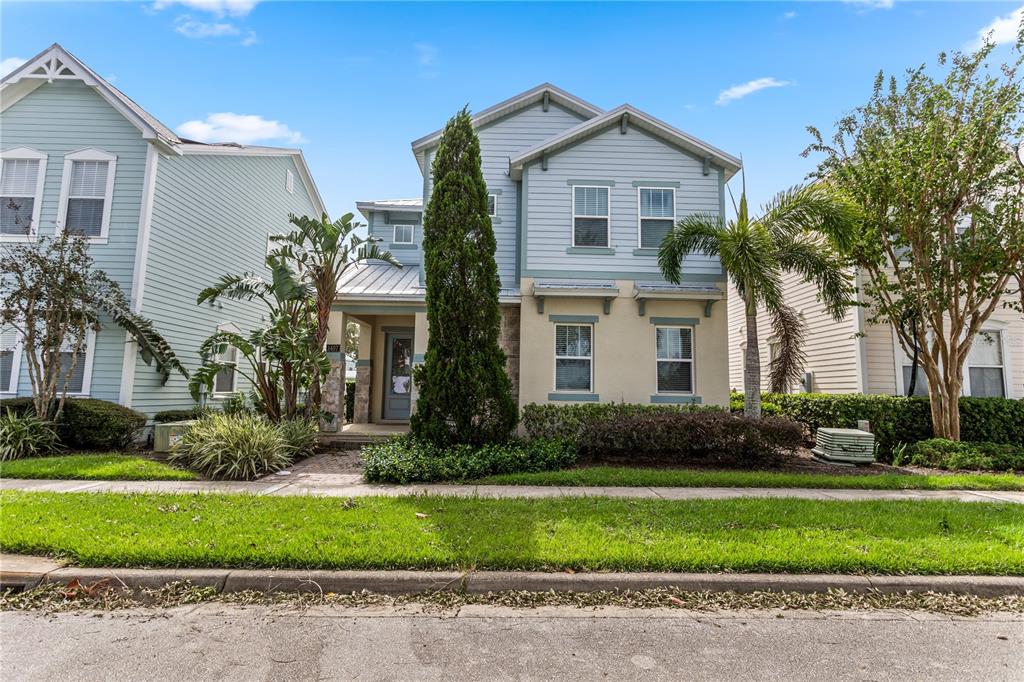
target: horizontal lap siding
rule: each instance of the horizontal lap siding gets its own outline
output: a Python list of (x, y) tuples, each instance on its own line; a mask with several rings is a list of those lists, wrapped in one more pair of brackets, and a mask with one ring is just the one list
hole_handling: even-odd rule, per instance
[[(266, 322), (263, 304), (224, 300), (214, 305), (195, 303), (200, 290), (213, 284), (221, 275), (255, 272), (268, 276), (264, 263), (268, 234), (289, 231), (288, 214), (313, 215), (317, 212), (307, 193), (291, 156), (266, 156), (186, 155), (159, 159), (142, 314), (152, 319), (190, 371), (200, 365), (198, 346), (223, 323), (234, 323), (244, 334)], [(157, 374), (138, 359), (132, 407), (149, 414), (162, 410), (187, 407), (192, 404), (185, 379), (176, 374), (162, 387)], [(284, 187), (287, 169), (295, 175), (294, 194), (289, 194)], [(238, 388), (248, 390), (240, 379)]]
[[(678, 182), (680, 186), (676, 189), (676, 219), (692, 213), (719, 213), (721, 172), (713, 168), (709, 175), (704, 175), (702, 161), (632, 126), (624, 136), (616, 125), (591, 138), (550, 156), (546, 172), (535, 162), (527, 171), (528, 201), (526, 271), (561, 271), (600, 276), (602, 272), (635, 272), (650, 280), (661, 280), (656, 257), (634, 255), (633, 250), (638, 247), (638, 193), (633, 181), (659, 181)], [(610, 189), (611, 245), (615, 250), (615, 255), (566, 254), (566, 249), (572, 245), (572, 192), (568, 180), (615, 181)], [(694, 254), (686, 258), (683, 264), (683, 275), (721, 276), (721, 268), (717, 258)]]
[[(783, 277), (783, 290), (785, 302), (803, 316), (806, 332), (802, 348), (807, 356), (803, 371), (813, 372), (813, 388), (815, 392), (836, 393), (850, 393), (859, 391), (858, 361), (857, 314), (855, 310), (848, 311), (844, 319), (838, 322), (832, 319), (818, 298), (818, 290), (815, 285), (802, 282), (799, 275), (790, 273)], [(743, 301), (730, 285), (729, 311), (730, 319), (730, 385), (740, 391), (743, 387), (743, 345), (746, 340), (746, 322)], [(774, 338), (769, 316), (761, 310), (757, 318), (761, 365), (762, 389), (767, 390), (769, 386), (770, 357), (769, 342)]]
[(897, 390), (895, 363), (895, 349), (892, 328), (888, 325), (866, 324), (864, 341), (866, 354), (867, 380), (866, 393), (895, 395)]
[(414, 223), (414, 239), (415, 249), (402, 248), (393, 250), (393, 255), (401, 264), (417, 264), (421, 261), (422, 245), (422, 235), (421, 214), (412, 212), (390, 211), (371, 211), (367, 227), (369, 236), (382, 240), (378, 247), (388, 249), (393, 242), (395, 220), (404, 223)]
[[(117, 156), (107, 244), (91, 244), (88, 248), (96, 269), (103, 270), (120, 285), (127, 297), (131, 291), (147, 146), (139, 130), (92, 89), (79, 81), (60, 81), (44, 84), (0, 114), (1, 144), (3, 149), (26, 146), (48, 155), (38, 230), (41, 235), (54, 235), (58, 217), (65, 154), (87, 148), (96, 148)], [(109, 400), (118, 400), (125, 333), (108, 321), (97, 336), (90, 394), (94, 397)], [(22, 360), (18, 394), (31, 394), (26, 362)]]

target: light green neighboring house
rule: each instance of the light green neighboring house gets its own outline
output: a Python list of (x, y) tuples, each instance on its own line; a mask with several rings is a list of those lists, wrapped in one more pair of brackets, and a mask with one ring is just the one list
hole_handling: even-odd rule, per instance
[[(269, 235), (288, 231), (288, 214), (320, 215), (325, 209), (301, 150), (232, 144), (204, 144), (181, 138), (57, 43), (0, 80), (0, 197), (0, 246), (72, 228), (90, 236), (90, 252), (97, 266), (118, 281), (137, 312), (151, 319), (189, 369), (199, 367), (199, 343), (220, 327), (245, 333), (266, 321), (259, 305), (235, 301), (198, 306), (195, 297), (222, 274), (249, 272), (264, 274)], [(122, 330), (110, 323), (91, 338), (73, 379), (74, 394), (117, 402), (148, 414), (193, 406), (184, 377), (174, 374), (164, 386), (156, 369), (145, 364)], [(0, 397), (31, 395), (27, 372), (16, 333), (0, 329)], [(223, 375), (211, 402), (248, 388), (240, 377)]]

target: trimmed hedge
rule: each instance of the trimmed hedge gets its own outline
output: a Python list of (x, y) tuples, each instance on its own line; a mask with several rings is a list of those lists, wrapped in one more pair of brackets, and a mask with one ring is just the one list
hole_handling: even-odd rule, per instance
[(976, 443), (956, 442), (938, 438), (916, 442), (906, 449), (904, 456), (909, 464), (921, 466), (955, 470), (1024, 471), (1024, 447), (984, 442)]
[(758, 420), (719, 411), (703, 411), (686, 413), (644, 413), (622, 416), (604, 421), (593, 422), (583, 429), (580, 442), (580, 454), (598, 460), (608, 459), (656, 461), (668, 464), (702, 463), (731, 464), (748, 466), (773, 460), (803, 444), (803, 427), (795, 421), (780, 417), (765, 417)]
[(168, 423), (195, 420), (207, 415), (213, 411), (211, 408), (197, 406), (187, 409), (177, 409), (161, 411), (156, 413), (153, 418), (155, 423)]
[[(132, 443), (138, 433), (145, 425), (147, 420), (146, 415), (111, 402), (90, 398), (68, 398), (65, 402), (63, 412), (57, 425), (57, 429), (61, 442), (69, 446), (85, 449), (96, 449), (109, 450), (123, 448)], [(19, 416), (35, 414), (32, 398), (15, 398), (3, 401), (3, 408)]]
[(570, 467), (576, 462), (576, 448), (565, 440), (535, 440), (528, 442), (511, 441), (507, 443), (478, 446), (460, 445), (443, 448), (409, 436), (400, 436), (381, 443), (364, 447), (362, 451), (365, 480), (373, 482), (402, 483), (470, 480), (498, 474), (547, 471)]
[[(762, 400), (778, 405), (783, 415), (805, 424), (812, 434), (820, 427), (856, 428), (858, 420), (868, 420), (875, 435), (879, 458), (887, 461), (896, 445), (930, 439), (933, 435), (929, 399), (922, 397), (903, 397), (880, 395), (848, 394), (771, 394), (765, 393)], [(1024, 446), (1024, 401), (1011, 399), (962, 397), (959, 402), (962, 440), (970, 442), (995, 442)]]
[(577, 444), (583, 432), (589, 425), (618, 418), (649, 414), (705, 412), (723, 412), (721, 408), (714, 406), (690, 405), (652, 405), (628, 403), (582, 403), (565, 405), (555, 404), (538, 404), (532, 403), (523, 407), (521, 422), (529, 439), (567, 439)]

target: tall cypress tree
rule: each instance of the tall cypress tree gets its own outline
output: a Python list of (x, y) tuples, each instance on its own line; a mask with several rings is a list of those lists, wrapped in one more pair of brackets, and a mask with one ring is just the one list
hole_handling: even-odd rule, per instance
[(432, 166), (434, 186), (423, 220), (423, 243), (429, 337), (424, 364), (416, 369), (415, 378), (419, 396), (410, 422), (414, 436), (444, 445), (459, 443), (479, 444), (507, 440), (515, 427), (519, 412), (511, 393), (511, 384), (504, 368), (506, 358), (498, 343), (500, 330), (499, 279), (495, 258), (496, 242), (488, 210), (487, 190), (481, 167), (480, 146), (468, 112), (465, 108), (447, 122)]

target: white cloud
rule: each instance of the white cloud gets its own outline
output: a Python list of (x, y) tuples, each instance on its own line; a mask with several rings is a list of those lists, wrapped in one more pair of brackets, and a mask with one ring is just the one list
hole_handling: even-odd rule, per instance
[(977, 49), (983, 46), (986, 41), (997, 45), (1015, 42), (1024, 17), (1024, 5), (1004, 16), (998, 17), (989, 24), (977, 32), (977, 37), (971, 45), (972, 49)]
[(437, 61), (439, 54), (439, 50), (436, 46), (423, 42), (413, 44), (417, 54), (417, 60), (420, 65), (426, 67), (433, 66)]
[(241, 17), (250, 13), (259, 0), (156, 0), (153, 5), (153, 9), (158, 11), (178, 4), (192, 9), (209, 12), (218, 17), (230, 16)]
[(0, 76), (3, 76), (11, 72), (19, 67), (27, 61), (25, 59), (17, 57), (9, 57), (0, 61)]
[(190, 15), (183, 15), (176, 18), (175, 23), (175, 31), (188, 38), (198, 39), (239, 35), (240, 31), (238, 27), (230, 23), (218, 22), (205, 22), (193, 19)]
[(236, 142), (242, 144), (250, 144), (266, 141), (283, 141), (290, 144), (299, 144), (307, 141), (300, 132), (291, 130), (287, 125), (275, 120), (267, 120), (257, 115), (242, 115), (229, 112), (209, 114), (205, 120), (193, 120), (182, 123), (176, 130), (183, 137), (201, 142)]
[(257, 44), (259, 41), (257, 36), (254, 31), (250, 30), (245, 38), (241, 41), (240, 45), (247, 47)]
[(782, 81), (772, 77), (765, 77), (749, 81), (745, 83), (732, 86), (721, 92), (716, 100), (716, 104), (720, 106), (726, 105), (730, 102), (741, 99), (751, 94), (764, 89), (771, 88), (784, 87), (793, 84), (789, 81)]
[(797, 17), (797, 12), (793, 11), (786, 11), (782, 16), (783, 19), (789, 20), (793, 19)]
[(843, 4), (848, 4), (860, 6), (863, 10), (886, 9), (892, 9), (895, 3), (895, 0), (842, 0)]

